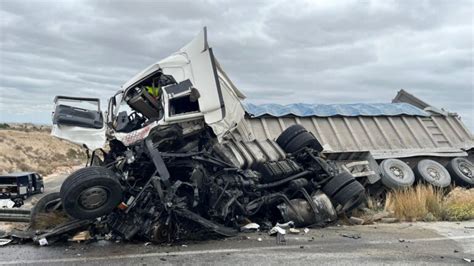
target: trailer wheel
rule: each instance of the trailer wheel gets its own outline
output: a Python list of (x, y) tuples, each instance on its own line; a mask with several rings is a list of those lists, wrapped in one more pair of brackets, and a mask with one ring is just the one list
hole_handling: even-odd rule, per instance
[(449, 173), (450, 173), (453, 180), (457, 185), (466, 186), (474, 186), (474, 164), (465, 158), (453, 158), (447, 166), (447, 169)]
[(304, 127), (298, 124), (294, 124), (296, 125), (293, 125), (284, 130), (276, 140), (277, 144), (283, 149), (285, 149), (286, 145), (295, 137), (300, 134), (307, 131)]
[(358, 207), (362, 202), (365, 198), (365, 190), (361, 183), (355, 181), (350, 183), (343, 188), (338, 192), (334, 195), (334, 200), (342, 206), (342, 211), (350, 211)]
[(33, 207), (31, 211), (31, 216), (33, 216), (40, 212), (50, 212), (56, 210), (62, 209), (61, 204), (60, 192), (54, 192), (53, 193), (49, 193), (40, 198), (36, 204)]
[(323, 192), (331, 198), (345, 186), (349, 184), (350, 183), (355, 181), (354, 177), (349, 173), (345, 172), (343, 172), (335, 176), (326, 183), (322, 188)]
[(404, 162), (400, 160), (396, 159), (386, 159), (381, 162), (380, 167), (382, 172), (381, 181), (385, 186), (392, 189), (408, 187), (412, 186), (415, 181), (415, 177), (414, 173), (410, 167)]
[(293, 153), (303, 148), (308, 147), (312, 148), (317, 151), (321, 152), (323, 149), (321, 145), (317, 139), (311, 133), (306, 131), (301, 133), (295, 137), (288, 143), (284, 149), (285, 151), (289, 153)]
[(38, 224), (38, 219), (41, 214), (48, 213), (52, 213), (56, 211), (61, 211), (62, 209), (62, 205), (61, 201), (60, 194), (59, 192), (52, 192), (54, 193), (49, 193), (40, 198), (38, 202), (34, 205), (31, 211), (31, 226), (35, 229)]
[(420, 161), (419, 161), (416, 167), (414, 172), (420, 180), (428, 183), (434, 186), (443, 188), (449, 186), (451, 182), (451, 178), (449, 173), (446, 168), (437, 162), (429, 159), (425, 159)]
[(84, 168), (78, 170), (72, 174), (66, 179), (61, 188), (60, 194), (64, 209), (67, 214), (78, 219), (90, 219), (99, 217), (109, 213), (122, 201), (122, 189), (120, 184), (111, 171), (105, 167), (95, 166)]

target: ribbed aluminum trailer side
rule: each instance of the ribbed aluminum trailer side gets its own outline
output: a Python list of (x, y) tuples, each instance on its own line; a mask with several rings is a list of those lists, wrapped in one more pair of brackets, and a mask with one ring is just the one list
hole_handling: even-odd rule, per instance
[(458, 117), (451, 115), (447, 116), (433, 115), (428, 117), (408, 116), (401, 115), (399, 116), (372, 116), (346, 117), (342, 116), (326, 117), (299, 117), (295, 116), (279, 117), (265, 116), (252, 118), (248, 115), (246, 119), (251, 134), (258, 140), (273, 139), (277, 138), (283, 130), (294, 124), (301, 124), (309, 131), (313, 133), (323, 145), (327, 152), (345, 152), (370, 151), (375, 159), (398, 158), (421, 156), (454, 157), (467, 156), (467, 151), (474, 147), (474, 137)]

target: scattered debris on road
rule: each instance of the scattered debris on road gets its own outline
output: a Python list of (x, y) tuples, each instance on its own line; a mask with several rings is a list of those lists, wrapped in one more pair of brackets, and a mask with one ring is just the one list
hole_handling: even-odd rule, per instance
[(355, 239), (360, 239), (361, 237), (361, 235), (359, 234), (349, 234), (345, 233), (340, 235), (343, 237)]
[(240, 228), (241, 232), (245, 232), (256, 231), (260, 228), (260, 227), (261, 226), (256, 223), (249, 223), (244, 226), (243, 226)]
[(77, 242), (86, 241), (91, 239), (91, 236), (89, 231), (83, 231), (76, 233), (69, 241), (73, 242)]
[(12, 239), (0, 239), (0, 246), (8, 245), (11, 241), (12, 243)]

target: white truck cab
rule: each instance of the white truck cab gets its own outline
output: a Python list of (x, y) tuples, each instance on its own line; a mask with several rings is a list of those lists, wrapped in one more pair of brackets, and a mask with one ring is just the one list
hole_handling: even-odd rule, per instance
[[(191, 42), (172, 55), (146, 68), (124, 84), (114, 97), (110, 99), (107, 113), (101, 113), (99, 99), (76, 97), (57, 96), (55, 100), (55, 111), (53, 115), (53, 126), (52, 135), (84, 146), (91, 150), (101, 148), (106, 144), (107, 136), (121, 140), (127, 145), (146, 137), (153, 127), (199, 120), (211, 127), (219, 141), (244, 119), (245, 112), (240, 101), (246, 97), (238, 90), (227, 76), (214, 56), (212, 49), (208, 45), (206, 27)], [(159, 88), (159, 96), (152, 95), (147, 91), (147, 87)]]

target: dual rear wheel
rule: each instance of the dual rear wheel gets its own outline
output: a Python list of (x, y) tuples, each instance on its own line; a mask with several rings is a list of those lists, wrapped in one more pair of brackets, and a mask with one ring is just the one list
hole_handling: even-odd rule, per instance
[(359, 206), (365, 199), (365, 189), (363, 185), (354, 178), (351, 174), (346, 172), (342, 172), (331, 179), (322, 187), (322, 191), (330, 198), (335, 202), (342, 206), (342, 211), (350, 211)]
[[(342, 211), (349, 211), (359, 206), (365, 200), (365, 189), (350, 173), (344, 172), (333, 177), (322, 187), (322, 191), (334, 202), (342, 206)], [(276, 141), (283, 150), (288, 153), (294, 153), (306, 148), (311, 148), (319, 152), (323, 151), (323, 148), (320, 142), (315, 138), (313, 134), (309, 132), (302, 126), (298, 124), (296, 124), (289, 127), (280, 134)]]
[(302, 126), (298, 124), (296, 124), (289, 127), (280, 134), (276, 141), (279, 146), (287, 153), (293, 153), (298, 151), (306, 147), (312, 148), (320, 153), (323, 149), (321, 143), (315, 138), (313, 134), (309, 132)]

